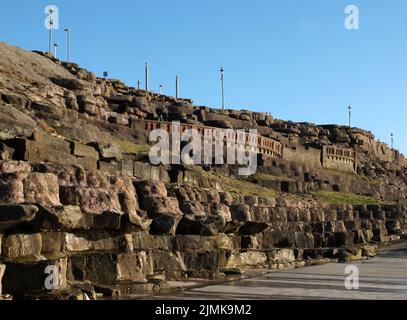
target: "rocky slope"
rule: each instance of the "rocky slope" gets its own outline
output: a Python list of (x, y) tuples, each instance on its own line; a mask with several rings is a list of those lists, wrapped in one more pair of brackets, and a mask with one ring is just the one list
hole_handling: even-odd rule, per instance
[[(270, 114), (231, 110), (225, 111), (195, 106), (190, 100), (161, 96), (126, 86), (121, 81), (100, 78), (76, 65), (57, 61), (39, 52), (28, 52), (1, 42), (0, 47), (0, 284), (0, 294), (9, 294), (16, 298), (96, 298), (102, 295), (151, 294), (168, 289), (166, 281), (192, 278), (223, 279), (228, 275), (244, 272), (244, 268), (279, 268), (308, 265), (320, 261), (346, 261), (374, 256), (377, 245), (402, 238), (407, 230), (406, 196), (407, 168), (404, 155), (375, 140), (372, 134), (361, 129), (287, 122), (273, 119)], [(260, 157), (258, 173), (248, 178), (237, 177), (235, 166), (152, 166), (145, 155), (148, 149), (146, 132), (134, 124), (141, 120), (175, 121), (226, 128), (256, 128), (262, 135), (279, 140), (287, 151), (282, 158)], [(358, 160), (355, 172), (344, 172), (323, 168), (319, 149), (325, 144), (350, 148), (357, 152)]]

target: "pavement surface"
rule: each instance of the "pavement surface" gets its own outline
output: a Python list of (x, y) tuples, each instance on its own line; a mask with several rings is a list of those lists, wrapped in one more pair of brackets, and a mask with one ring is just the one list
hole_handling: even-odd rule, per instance
[[(258, 275), (249, 276), (244, 279), (213, 285), (194, 287), (194, 282), (188, 289), (188, 283), (184, 284), (185, 288), (180, 294), (154, 297), (158, 299), (179, 300), (204, 300), (208, 299), (219, 300), (225, 299), (236, 300), (270, 300), (279, 299), (290, 300), (294, 299), (307, 300), (319, 300), (324, 299), (335, 300), (339, 299), (374, 300), (407, 300), (407, 249), (394, 247), (380, 253), (378, 257), (368, 261), (351, 263), (351, 271), (352, 276), (358, 275), (354, 272), (359, 272), (359, 288), (352, 290), (346, 289), (345, 282), (350, 273), (344, 273), (349, 264), (328, 264), (299, 269), (275, 272), (269, 271), (258, 272)], [(348, 281), (349, 285), (354, 285), (355, 281)]]

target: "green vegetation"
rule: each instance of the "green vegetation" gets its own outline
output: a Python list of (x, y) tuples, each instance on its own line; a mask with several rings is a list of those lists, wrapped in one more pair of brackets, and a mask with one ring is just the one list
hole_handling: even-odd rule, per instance
[(373, 179), (366, 176), (359, 175), (355, 173), (333, 169), (325, 169), (327, 168), (323, 169), (323, 170), (329, 173), (341, 176), (345, 176), (351, 178), (361, 181), (362, 181), (374, 184), (378, 184), (379, 182)]
[(317, 200), (328, 203), (337, 204), (347, 204), (360, 205), (377, 204), (381, 204), (382, 202), (381, 200), (370, 197), (358, 195), (350, 193), (338, 192), (323, 191), (319, 191), (312, 194)]
[(274, 198), (279, 195), (275, 190), (267, 188), (262, 187), (256, 184), (246, 180), (233, 179), (223, 176), (216, 177), (219, 179), (224, 191), (234, 194), (240, 194), (246, 196), (257, 196), (269, 198)]
[(293, 178), (284, 176), (276, 176), (263, 173), (257, 173), (247, 178), (247, 181), (254, 182), (252, 183), (257, 183), (260, 181), (296, 181)]
[(114, 137), (112, 139), (112, 144), (118, 146), (124, 153), (137, 154), (148, 154), (150, 149), (149, 145), (144, 145), (136, 144), (132, 142), (127, 140), (124, 140)]

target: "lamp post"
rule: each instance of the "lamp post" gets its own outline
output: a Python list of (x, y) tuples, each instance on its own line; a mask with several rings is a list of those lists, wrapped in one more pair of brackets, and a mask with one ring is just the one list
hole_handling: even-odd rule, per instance
[(70, 62), (70, 58), (71, 52), (70, 43), (71, 29), (69, 28), (65, 28), (64, 31), (67, 32), (67, 62)]
[(53, 7), (49, 8), (49, 12), (50, 18), (49, 22), (50, 26), (49, 31), (49, 54), (52, 55), (52, 48), (53, 40), (52, 42), (53, 36), (53, 31), (52, 33), (54, 23), (53, 20), (52, 16), (54, 12)]
[(179, 97), (179, 77), (177, 74), (176, 79), (176, 99), (180, 98)]
[(349, 129), (351, 129), (352, 114), (352, 107), (349, 105), (348, 109), (349, 113)]
[(163, 84), (162, 86), (162, 84), (159, 84), (159, 95), (163, 94), (162, 93)]
[(145, 65), (145, 90), (148, 91), (148, 87), (149, 75), (149, 67), (147, 62)]
[(224, 71), (225, 71), (222, 65), (220, 72), (221, 74), (221, 78), (222, 94), (222, 110), (225, 110), (225, 105), (224, 88)]
[(140, 90), (141, 81), (139, 79), (137, 82), (137, 89)]
[(59, 46), (59, 44), (58, 43), (54, 43), (54, 58), (57, 59), (57, 49)]

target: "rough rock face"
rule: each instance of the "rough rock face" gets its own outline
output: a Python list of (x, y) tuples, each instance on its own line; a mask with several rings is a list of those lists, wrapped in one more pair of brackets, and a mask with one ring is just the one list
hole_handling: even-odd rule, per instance
[[(403, 156), (375, 140), (371, 134), (359, 129), (275, 121), (269, 114), (246, 111), (220, 110), (193, 106), (192, 101), (157, 95), (125, 86), (121, 81), (99, 78), (75, 64), (56, 61), (40, 53), (29, 52), (0, 43), (0, 291), (18, 298), (95, 298), (96, 294), (121, 295), (140, 293), (155, 293), (165, 288), (165, 281), (192, 278), (219, 279), (230, 273), (243, 272), (245, 268), (281, 268), (289, 266), (301, 266), (323, 259), (347, 261), (372, 256), (377, 245), (399, 239), (407, 233), (406, 164)], [(288, 151), (280, 158), (259, 155), (258, 173), (244, 180), (239, 177), (234, 166), (207, 166), (198, 169), (180, 165), (152, 166), (146, 155), (146, 131), (134, 124), (139, 120), (176, 121), (191, 124), (204, 124), (224, 128), (257, 128), (261, 134), (280, 141)], [(320, 165), (320, 151), (326, 144), (355, 149), (359, 159), (357, 171), (353, 173), (328, 170)], [(331, 197), (342, 197), (339, 202), (326, 201), (326, 193)]]

